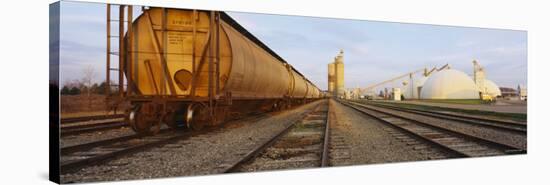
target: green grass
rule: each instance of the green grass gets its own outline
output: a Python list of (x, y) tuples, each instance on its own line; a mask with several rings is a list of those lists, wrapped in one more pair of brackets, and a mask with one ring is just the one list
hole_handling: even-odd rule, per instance
[(437, 106), (423, 105), (403, 103), (377, 102), (361, 100), (362, 103), (372, 103), (385, 104), (389, 104), (406, 108), (418, 109), (422, 110), (435, 111), (444, 111), (453, 112), (471, 115), (474, 115), (490, 117), (498, 119), (504, 119), (525, 122), (527, 121), (527, 114), (519, 113), (505, 113), (489, 111), (477, 110), (464, 109), (452, 108)]

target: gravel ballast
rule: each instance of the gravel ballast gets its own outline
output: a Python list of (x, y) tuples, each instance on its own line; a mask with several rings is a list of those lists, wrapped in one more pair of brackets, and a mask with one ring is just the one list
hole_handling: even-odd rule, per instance
[(414, 146), (407, 145), (407, 143), (392, 136), (390, 132), (399, 132), (394, 129), (382, 123), (355, 110), (341, 104), (335, 101), (331, 101), (331, 108), (334, 113), (332, 119), (331, 128), (332, 136), (331, 140), (336, 140), (346, 147), (342, 150), (337, 151), (345, 156), (335, 156), (331, 153), (331, 158), (339, 158), (331, 160), (331, 166), (341, 166), (365, 164), (385, 163), (394, 162), (427, 160), (436, 155), (446, 155), (437, 151), (415, 150)]
[(60, 139), (60, 147), (64, 147), (76, 145), (96, 141), (115, 138), (118, 137), (130, 135), (134, 135), (136, 133), (129, 127), (119, 127), (121, 128), (112, 129), (101, 131), (92, 132), (62, 137)]
[(473, 135), (479, 137), (506, 144), (514, 146), (522, 149), (526, 149), (527, 145), (527, 138), (525, 134), (521, 134), (506, 132), (490, 128), (463, 123), (455, 121), (415, 114), (377, 107), (374, 107), (370, 105), (365, 105), (365, 106), (373, 108), (382, 110), (386, 112), (394, 114), (415, 120), (450, 129), (451, 130)]
[(322, 101), (317, 101), (294, 109), (276, 113), (271, 113), (228, 123), (221, 128), (214, 132), (201, 135), (144, 151), (117, 159), (111, 161), (101, 165), (86, 167), (74, 173), (62, 175), (61, 179), (63, 183), (78, 182), (109, 181), (118, 180), (141, 179), (164, 177), (218, 174), (227, 166), (225, 165), (238, 159), (247, 152), (256, 146), (262, 143), (294, 121), (298, 120), (306, 111), (314, 107)]

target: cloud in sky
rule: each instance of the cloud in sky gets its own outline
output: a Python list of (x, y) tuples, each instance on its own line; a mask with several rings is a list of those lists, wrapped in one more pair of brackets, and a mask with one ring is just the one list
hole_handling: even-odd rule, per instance
[[(347, 87), (361, 87), (388, 79), (420, 68), (438, 66), (448, 63), (454, 68), (472, 75), (473, 71), (471, 60), (477, 59), (486, 69), (488, 78), (501, 86), (513, 87), (527, 83), (527, 32), (510, 30), (473, 28), (369, 21), (335, 19), (228, 12), (233, 18), (322, 89), (327, 89), (327, 64), (332, 61), (341, 48), (345, 53), (345, 78)], [(105, 5), (92, 3), (62, 2), (61, 17), (62, 24), (61, 31), (61, 66), (62, 80), (80, 78), (81, 68), (91, 64), (97, 72), (96, 82), (104, 80), (105, 48)], [(135, 7), (135, 15), (139, 15), (139, 8)]]

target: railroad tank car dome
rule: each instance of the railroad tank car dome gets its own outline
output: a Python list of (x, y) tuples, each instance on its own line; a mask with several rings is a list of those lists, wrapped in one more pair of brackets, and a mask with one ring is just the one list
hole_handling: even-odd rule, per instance
[(421, 92), (421, 98), (424, 99), (479, 99), (479, 92), (477, 87), (472, 79), (468, 75), (463, 72), (457, 70), (451, 69), (446, 69), (448, 70), (443, 70), (429, 76), (426, 81), (423, 85)]

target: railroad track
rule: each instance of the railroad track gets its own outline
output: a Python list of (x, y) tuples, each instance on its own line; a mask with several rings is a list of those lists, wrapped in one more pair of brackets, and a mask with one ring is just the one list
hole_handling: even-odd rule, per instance
[[(219, 173), (227, 173), (241, 171), (244, 166), (251, 165), (259, 165), (265, 167), (273, 167), (273, 169), (288, 169), (288, 165), (293, 168), (308, 167), (324, 167), (329, 165), (330, 132), (329, 115), (329, 107), (328, 102), (320, 104), (311, 111), (306, 114), (302, 119), (291, 124), (271, 138), (266, 140), (264, 143), (254, 148), (230, 163), (219, 166)], [(259, 157), (266, 160), (258, 160)]]
[(72, 135), (76, 135), (84, 133), (100, 131), (119, 128), (130, 126), (125, 122), (120, 120), (110, 120), (112, 121), (94, 123), (88, 124), (66, 125), (62, 125), (60, 135), (61, 133), (61, 137)]
[(499, 130), (517, 133), (522, 134), (527, 134), (527, 125), (523, 123), (501, 120), (491, 119), (469, 116), (467, 116), (441, 112), (424, 110), (409, 108), (377, 103), (366, 103), (369, 105), (405, 112), (427, 116), (433, 117), (465, 123)]
[(378, 120), (392, 127), (397, 129), (414, 138), (446, 152), (450, 154), (450, 158), (465, 157), (476, 157), (515, 154), (527, 153), (525, 150), (506, 144), (482, 138), (469, 134), (456, 131), (446, 128), (438, 126), (425, 122), (408, 118), (387, 112), (370, 106), (366, 106), (362, 104), (346, 102), (340, 102), (340, 103)]
[(61, 148), (61, 159), (60, 166), (61, 174), (65, 174), (76, 171), (87, 166), (97, 165), (117, 158), (123, 156), (131, 154), (154, 147), (158, 147), (196, 135), (206, 133), (212, 130), (208, 129), (197, 132), (185, 131), (176, 131), (173, 129), (164, 129), (166, 130), (161, 130), (159, 134), (152, 136), (134, 135), (130, 135), (104, 140), (98, 141), (77, 145)]
[(114, 114), (110, 115), (102, 115), (88, 116), (76, 117), (68, 118), (64, 118), (60, 119), (60, 123), (63, 124), (81, 122), (88, 121), (101, 120), (110, 119), (123, 118), (124, 116), (124, 114)]
[[(165, 145), (205, 134), (216, 134), (224, 127), (209, 127), (199, 131), (190, 131), (178, 129), (162, 129), (157, 135), (151, 136), (147, 136), (136, 134), (122, 136), (114, 138), (96, 141), (64, 147), (60, 149), (61, 159), (60, 167), (61, 171), (61, 174), (67, 174), (89, 166), (102, 164), (112, 160), (155, 147), (161, 147)], [(229, 121), (228, 123), (233, 122), (238, 122), (243, 120), (247, 120), (250, 122), (254, 122), (265, 118), (266, 114), (257, 114), (246, 117)]]
[[(133, 139), (138, 139), (144, 137), (143, 135), (136, 134), (132, 134), (130, 135), (126, 135), (118, 137), (107, 139), (106, 139), (79, 144), (64, 147), (60, 148), (60, 152), (61, 156), (65, 156), (78, 152), (84, 152), (93, 149), (94, 147), (105, 146), (119, 142), (122, 142), (127, 141)], [(168, 131), (167, 129), (164, 129), (158, 132), (161, 134), (164, 133)]]

